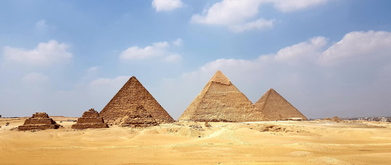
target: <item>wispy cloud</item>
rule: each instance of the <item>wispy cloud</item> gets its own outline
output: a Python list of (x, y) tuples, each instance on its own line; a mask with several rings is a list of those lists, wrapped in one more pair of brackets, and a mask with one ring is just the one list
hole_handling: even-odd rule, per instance
[(153, 0), (152, 5), (152, 7), (156, 9), (157, 12), (168, 11), (172, 11), (179, 8), (183, 7), (183, 2), (182, 4), (181, 0)]
[(261, 18), (255, 21), (242, 24), (234, 25), (230, 26), (229, 28), (231, 31), (239, 33), (244, 31), (253, 30), (271, 29), (273, 27), (275, 20), (266, 20)]
[(297, 0), (293, 1), (277, 0), (242, 0), (244, 1), (236, 0), (224, 0), (214, 4), (209, 8), (204, 10), (203, 14), (197, 14), (193, 15), (190, 22), (194, 23), (214, 25), (227, 26), (231, 31), (236, 32), (242, 32), (252, 30), (268, 29), (272, 28), (275, 22), (274, 19), (267, 19), (263, 18), (253, 19), (258, 16), (259, 10), (259, 6), (269, 3), (273, 4), (276, 9), (284, 13), (296, 11), (323, 4), (332, 0)]
[(282, 12), (291, 12), (308, 8), (317, 6), (322, 5), (333, 0), (292, 0), (288, 1), (284, 0), (265, 0), (265, 2), (268, 2), (273, 3), (275, 8)]
[(42, 30), (48, 28), (48, 25), (47, 25), (45, 20), (38, 20), (40, 21), (36, 22), (35, 27), (36, 28), (40, 30)]
[(46, 66), (61, 63), (63, 63), (69, 61), (72, 57), (74, 55), (67, 50), (71, 47), (67, 44), (63, 43), (59, 43), (55, 40), (50, 40), (49, 42), (45, 43), (39, 43), (37, 47), (31, 50), (26, 50), (22, 48), (16, 48), (7, 46), (3, 48), (3, 52), (5, 60), (29, 65), (40, 66)]
[(180, 38), (170, 43), (166, 41), (153, 43), (151, 46), (147, 46), (143, 48), (141, 48), (137, 46), (133, 46), (125, 50), (120, 54), (119, 58), (122, 60), (128, 61), (137, 60), (142, 60), (159, 57), (163, 57), (165, 62), (177, 62), (181, 59), (181, 55), (173, 52), (169, 51), (170, 47), (175, 46), (182, 46), (183, 42)]

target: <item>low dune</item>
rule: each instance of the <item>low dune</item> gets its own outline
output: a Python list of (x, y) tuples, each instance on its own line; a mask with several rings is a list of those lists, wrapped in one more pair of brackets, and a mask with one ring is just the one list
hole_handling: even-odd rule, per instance
[[(19, 131), (11, 129), (23, 124), (25, 118), (0, 118), (0, 164), (59, 164), (63, 165), (110, 164), (128, 165), (135, 164), (321, 164), (360, 164), (391, 164), (391, 130), (390, 123), (384, 122), (357, 122), (353, 123), (343, 122), (319, 121), (296, 122), (298, 121), (236, 123), (210, 122), (211, 127), (206, 127), (204, 122), (180, 122), (139, 129), (113, 126), (109, 128), (80, 130), (70, 129), (76, 118), (58, 117), (52, 118), (64, 128), (39, 131)], [(5, 126), (8, 121), (10, 125)]]

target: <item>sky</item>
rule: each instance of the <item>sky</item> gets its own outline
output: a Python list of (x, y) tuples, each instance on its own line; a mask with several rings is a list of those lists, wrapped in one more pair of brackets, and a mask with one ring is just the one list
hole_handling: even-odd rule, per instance
[(232, 83), (254, 103), (270, 88), (274, 89), (308, 118), (379, 116), (391, 116), (391, 9), (391, 1), (387, 0), (192, 0), (134, 0), (130, 1), (60, 0), (56, 1), (44, 0), (0, 0), (0, 116), (29, 116), (36, 112), (46, 112), (50, 115), (77, 117), (90, 108), (100, 111), (131, 76), (135, 76), (173, 118), (178, 119), (216, 71), (220, 70), (230, 79)]

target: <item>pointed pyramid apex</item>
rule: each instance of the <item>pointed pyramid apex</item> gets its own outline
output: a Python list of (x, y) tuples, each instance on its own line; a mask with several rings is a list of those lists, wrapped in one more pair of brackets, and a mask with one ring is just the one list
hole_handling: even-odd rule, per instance
[(129, 78), (128, 82), (139, 82), (139, 81), (135, 76), (131, 76), (133, 77)]
[(227, 85), (231, 84), (231, 82), (219, 69), (210, 80), (209, 82), (216, 82)]

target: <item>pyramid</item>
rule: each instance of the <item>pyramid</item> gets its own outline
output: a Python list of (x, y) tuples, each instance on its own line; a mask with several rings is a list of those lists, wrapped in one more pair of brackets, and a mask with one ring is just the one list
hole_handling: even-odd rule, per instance
[(32, 115), (32, 117), (25, 120), (24, 124), (18, 127), (18, 130), (22, 131), (31, 130), (38, 130), (53, 129), (57, 129), (61, 126), (55, 122), (52, 118), (49, 118), (48, 114), (44, 112), (36, 112), (36, 113)]
[(122, 124), (120, 125), (123, 127), (147, 127), (159, 125), (156, 121), (152, 116), (152, 115), (148, 113), (146, 109), (141, 105), (140, 105), (129, 114), (125, 118)]
[(199, 94), (192, 102), (185, 111), (180, 117), (179, 120), (188, 121), (200, 121), (204, 122), (208, 121), (217, 122), (215, 121), (230, 122), (260, 121), (266, 120), (260, 111), (256, 109), (250, 100), (234, 86), (231, 82), (221, 71), (217, 71), (213, 77), (209, 81), (203, 89)]
[(255, 106), (270, 120), (307, 120), (307, 118), (293, 106), (287, 101), (279, 94), (273, 89), (271, 87), (255, 104)]
[(104, 120), (105, 122), (110, 124), (119, 125), (123, 122), (125, 117), (132, 114), (134, 110), (136, 110), (141, 104), (145, 108), (148, 113), (152, 116), (157, 123), (171, 123), (175, 121), (173, 119), (165, 110), (155, 99), (147, 90), (136, 78), (137, 77), (132, 76), (124, 85), (119, 91), (110, 101), (103, 109), (100, 113), (100, 115)]
[(82, 117), (78, 118), (77, 123), (72, 125), (72, 128), (75, 129), (79, 129), (96, 128), (108, 128), (108, 125), (105, 123), (104, 122), (103, 118), (99, 116), (99, 113), (92, 108), (87, 111), (83, 113)]

